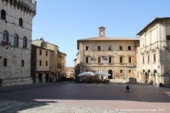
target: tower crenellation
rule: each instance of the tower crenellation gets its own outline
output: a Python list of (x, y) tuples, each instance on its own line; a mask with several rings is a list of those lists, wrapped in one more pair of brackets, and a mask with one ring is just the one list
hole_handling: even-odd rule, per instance
[(36, 12), (36, 4), (37, 4), (35, 0), (0, 0), (2, 3), (7, 5), (11, 7), (24, 13), (30, 15), (35, 16)]

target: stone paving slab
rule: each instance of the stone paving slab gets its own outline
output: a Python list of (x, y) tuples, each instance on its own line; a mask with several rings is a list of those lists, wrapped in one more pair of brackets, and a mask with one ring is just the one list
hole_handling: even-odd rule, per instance
[(1, 100), (0, 103), (0, 113), (126, 113), (124, 112), (108, 110), (95, 109), (91, 108), (79, 107), (63, 105), (56, 103), (46, 103), (30, 102), (13, 101), (7, 100)]

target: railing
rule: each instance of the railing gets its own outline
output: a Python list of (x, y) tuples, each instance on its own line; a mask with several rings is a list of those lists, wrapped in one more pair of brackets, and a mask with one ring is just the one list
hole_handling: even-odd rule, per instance
[(136, 68), (136, 64), (134, 63), (129, 63), (125, 65), (127, 66), (125, 67), (130, 68)]

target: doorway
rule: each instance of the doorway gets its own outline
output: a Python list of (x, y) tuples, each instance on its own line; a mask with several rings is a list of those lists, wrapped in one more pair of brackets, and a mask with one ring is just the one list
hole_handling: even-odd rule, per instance
[(110, 75), (109, 74), (108, 79), (113, 79), (113, 71), (112, 70), (108, 70), (108, 72)]
[(42, 73), (38, 74), (38, 80), (39, 78), (38, 82), (41, 83), (42, 83)]
[(49, 74), (46, 74), (46, 83), (49, 82)]

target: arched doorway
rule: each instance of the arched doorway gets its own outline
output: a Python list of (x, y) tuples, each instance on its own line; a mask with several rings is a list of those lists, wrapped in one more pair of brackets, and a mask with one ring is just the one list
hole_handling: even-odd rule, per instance
[(112, 70), (108, 70), (108, 72), (110, 75), (109, 74), (108, 79), (113, 79), (113, 71)]

